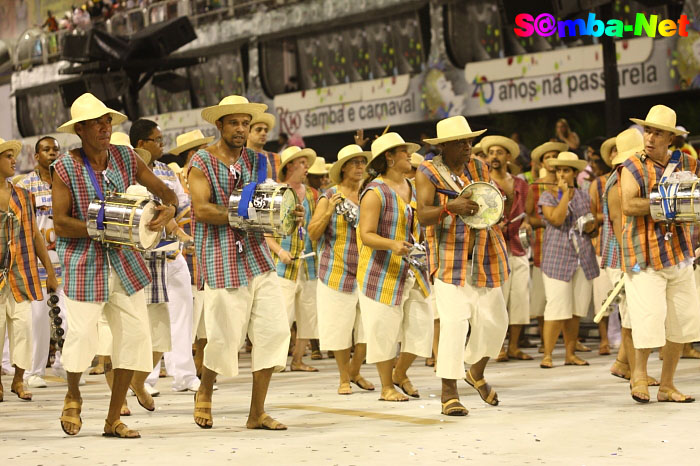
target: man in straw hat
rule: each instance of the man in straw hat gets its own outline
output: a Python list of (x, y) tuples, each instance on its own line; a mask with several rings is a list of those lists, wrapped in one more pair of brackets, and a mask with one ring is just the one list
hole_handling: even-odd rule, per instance
[(684, 343), (700, 340), (700, 315), (698, 311), (698, 298), (691, 265), (695, 255), (691, 245), (690, 226), (686, 223), (655, 222), (650, 214), (650, 195), (652, 186), (675, 171), (689, 171), (696, 175), (699, 173), (697, 160), (681, 152), (671, 153), (668, 149), (675, 135), (683, 133), (676, 126), (676, 113), (670, 108), (659, 104), (651, 108), (644, 120), (630, 119), (644, 128), (644, 151), (623, 161), (620, 175), (621, 201), (624, 224), (621, 247), (623, 260), (622, 268), (625, 273), (625, 286), (635, 351), (635, 365), (631, 380), (633, 400), (646, 404), (650, 399), (647, 381), (647, 361), (652, 348), (665, 346), (661, 378), (657, 401), (692, 402), (693, 398), (678, 391), (674, 385), (674, 374)]
[(126, 121), (126, 116), (107, 107), (91, 94), (85, 93), (71, 105), (71, 120), (59, 127), (58, 132), (77, 134), (83, 144), (52, 164), (54, 171), (52, 189), (54, 203), (53, 210), (59, 256), (62, 256), (69, 332), (64, 346), (63, 362), (68, 375), (68, 389), (61, 418), (61, 427), (68, 435), (76, 435), (83, 424), (80, 415), (82, 404), (78, 383), (82, 372), (88, 368), (97, 348), (97, 322), (104, 310), (113, 338), (112, 357), (114, 380), (109, 409), (104, 428), (104, 435), (129, 438), (138, 437), (139, 433), (126, 427), (120, 420), (120, 412), (133, 371), (150, 372), (152, 368), (150, 330), (143, 288), (150, 282), (150, 275), (141, 254), (131, 249), (108, 247), (89, 237), (87, 229), (88, 209), (91, 202), (109, 192), (125, 192), (130, 185), (141, 184), (165, 203), (157, 207), (158, 214), (149, 225), (150, 230), (159, 231), (173, 218), (178, 204), (177, 196), (147, 168), (146, 164), (129, 147), (110, 145), (112, 126)]
[[(285, 309), (279, 305), (282, 298), (271, 255), (262, 233), (242, 232), (229, 228), (228, 215), (229, 197), (234, 189), (240, 189), (251, 183), (260, 183), (272, 173), (266, 157), (245, 147), (251, 121), (268, 107), (263, 104), (249, 103), (245, 97), (232, 95), (225, 98), (217, 105), (202, 110), (202, 119), (216, 126), (221, 138), (212, 145), (198, 151), (191, 160), (188, 178), (192, 200), (195, 229), (194, 233), (198, 273), (198, 287), (205, 290), (205, 307), (204, 312), (207, 337), (200, 390), (195, 395), (195, 423), (202, 428), (212, 428), (211, 404), (213, 384), (217, 373), (230, 377), (238, 374), (237, 351), (247, 333), (253, 345), (252, 354), (253, 390), (246, 428), (257, 429), (285, 430), (285, 426), (265, 413), (264, 403), (272, 373), (285, 368), (290, 336)], [(295, 213), (298, 219), (304, 216), (299, 205)]]
[(529, 360), (533, 359), (518, 347), (522, 326), (530, 324), (529, 295), (530, 268), (526, 250), (522, 245), (519, 238), (519, 230), (531, 230), (525, 214), (525, 207), (528, 191), (528, 183), (521, 178), (512, 176), (508, 171), (508, 166), (521, 153), (517, 143), (511, 139), (501, 136), (485, 136), (480, 143), (487, 155), (492, 179), (506, 197), (505, 212), (501, 226), (507, 245), (509, 267), (512, 272), (501, 288), (509, 315), (509, 343), (507, 349), (502, 350), (498, 357), (497, 361), (506, 361), (510, 359)]
[[(557, 183), (555, 166), (550, 165), (549, 161), (556, 158), (560, 152), (567, 151), (568, 147), (565, 143), (557, 142), (547, 142), (536, 147), (531, 153), (533, 167), (540, 166), (545, 176), (540, 176), (529, 188), (525, 209), (528, 216), (528, 221), (534, 231), (532, 245), (533, 266), (531, 279), (532, 283), (532, 291), (530, 297), (530, 317), (537, 319), (541, 339), (543, 335), (544, 313), (546, 301), (541, 266), (543, 250), (543, 239), (546, 226), (538, 205), (540, 196), (548, 187)], [(542, 343), (539, 348), (540, 353), (545, 350)]]
[(307, 175), (307, 184), (321, 193), (330, 185), (329, 171), (326, 165), (325, 158), (318, 156), (317, 157), (313, 164), (309, 169)]
[[(3, 181), (0, 191), (0, 337), (4, 341), (6, 330), (9, 340), (10, 361), (15, 370), (10, 390), (21, 400), (29, 401), (33, 398), (23, 381), (25, 370), (32, 368), (32, 311), (31, 302), (43, 300), (42, 285), (37, 264), (38, 257), (46, 270), (45, 288), (50, 294), (59, 288), (55, 272), (46, 247), (44, 236), (39, 229), (34, 215), (32, 195), (27, 191), (10, 183), (8, 179), (15, 175), (15, 161), (22, 148), (21, 142), (14, 140), (6, 141), (0, 138), (0, 177)], [(0, 401), (4, 398), (3, 388), (0, 382)]]
[(312, 149), (289, 146), (281, 154), (281, 164), (278, 170), (278, 179), (294, 189), (304, 208), (305, 214), (304, 222), (298, 231), (286, 236), (266, 237), (267, 244), (273, 253), (282, 294), (282, 301), (287, 312), (290, 328), (296, 320), (296, 339), (290, 367), (292, 371), (317, 372), (316, 368), (309, 366), (302, 361), (309, 340), (318, 338), (316, 295), (316, 281), (317, 259), (315, 253), (316, 245), (308, 235), (307, 228), (314, 212), (319, 195), (318, 191), (306, 186), (304, 182), (308, 169), (315, 162), (316, 154)]
[[(434, 280), (437, 308), (440, 319), (440, 337), (436, 373), (442, 380), (442, 413), (451, 416), (465, 416), (469, 411), (460, 403), (456, 380), (464, 379), (477, 390), (482, 399), (493, 406), (498, 404), (497, 392), (484, 380), (484, 370), (489, 358), (498, 356), (507, 330), (508, 320), (503, 294), (498, 288), (507, 280), (509, 273), (505, 243), (500, 228), (496, 225), (490, 229), (472, 229), (462, 219), (479, 212), (479, 204), (465, 196), (454, 196), (446, 193), (460, 191), (462, 187), (476, 181), (491, 182), (486, 165), (471, 157), (473, 139), (486, 131), (472, 131), (463, 115), (444, 119), (437, 123), (437, 138), (424, 140), (429, 143), (438, 145), (441, 155), (420, 165), (416, 176), (418, 217), (421, 225), (426, 226), (426, 238), (430, 247), (429, 264)], [(471, 364), (465, 378), (464, 362)], [(464, 345), (471, 326), (471, 333), (466, 350)]]
[(277, 182), (279, 170), (281, 163), (281, 154), (267, 151), (263, 148), (267, 141), (267, 135), (274, 128), (276, 121), (275, 116), (269, 113), (263, 112), (255, 116), (251, 123), (247, 143), (247, 147), (258, 153), (265, 155), (268, 159), (268, 163), (272, 169), (272, 178)]

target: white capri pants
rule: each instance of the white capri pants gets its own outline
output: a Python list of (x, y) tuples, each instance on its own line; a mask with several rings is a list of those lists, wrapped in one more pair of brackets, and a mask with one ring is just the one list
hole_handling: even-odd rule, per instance
[(517, 256), (509, 254), (508, 259), (511, 272), (509, 277), (501, 287), (509, 316), (509, 325), (526, 325), (530, 323), (530, 294), (529, 290), (530, 280), (530, 270), (529, 261), (527, 255)]
[(109, 345), (113, 368), (150, 372), (153, 366), (151, 334), (147, 307), (143, 290), (138, 291), (130, 296), (126, 292), (121, 281), (115, 272), (111, 272), (109, 279), (109, 293), (107, 302), (87, 302), (75, 301), (67, 297), (65, 298), (68, 329), (63, 350), (63, 365), (66, 371), (76, 373), (85, 371), (90, 365), (95, 354), (99, 354), (97, 348), (103, 346), (101, 342), (103, 332), (98, 332), (98, 321), (103, 313), (110, 335), (113, 339), (113, 344)]
[(359, 304), (359, 297), (360, 293), (358, 289), (352, 292), (346, 292), (335, 290), (318, 280), (317, 287), (317, 311), (320, 349), (324, 351), (340, 351), (351, 348), (353, 344), (353, 331), (355, 343), (362, 344), (367, 342), (362, 322)]
[[(466, 375), (464, 363), (473, 364), (486, 357), (497, 357), (501, 349), (508, 326), (508, 317), (502, 291), (497, 288), (487, 288), (475, 287), (468, 283), (463, 286), (458, 286), (444, 282), (436, 278), (434, 288), (440, 321), (440, 331), (436, 375), (441, 378), (455, 380), (464, 379)], [(465, 350), (465, 343), (471, 327), (471, 333)]]
[(6, 328), (9, 342), (9, 348), (10, 364), (25, 370), (30, 369), (32, 365), (32, 318), (31, 301), (26, 300), (20, 303), (16, 302), (14, 297), (11, 292), (9, 283), (6, 283), (0, 295), (0, 335), (5, 336)]
[(544, 315), (544, 319), (550, 321), (571, 319), (573, 316), (584, 317), (588, 314), (590, 303), (592, 296), (592, 281), (586, 279), (583, 269), (579, 266), (576, 270), (571, 281), (568, 282), (551, 278), (543, 273), (543, 279), (546, 296), (546, 303)]
[[(601, 271), (600, 275), (592, 280), (593, 290), (593, 303), (594, 313), (597, 313), (600, 309), (604, 301), (607, 299), (608, 295), (613, 288), (615, 282), (612, 282), (608, 274), (603, 272), (602, 265), (600, 268)], [(601, 256), (596, 256), (596, 262), (600, 267), (602, 260)], [(610, 306), (606, 312), (605, 317), (609, 316), (613, 309)]]
[(361, 291), (359, 299), (363, 324), (367, 338), (367, 349), (366, 362), (370, 364), (390, 360), (396, 356), (397, 344), (401, 342), (401, 352), (413, 354), (420, 357), (430, 357), (432, 353), (433, 329), (433, 312), (414, 279), (407, 280), (401, 305), (388, 305), (374, 300), (366, 296)]
[(546, 304), (546, 298), (543, 280), (543, 273), (540, 267), (533, 266), (531, 270), (531, 282), (530, 305), (530, 318), (536, 318), (543, 317)]
[(658, 271), (648, 268), (642, 271), (625, 274), (625, 285), (628, 308), (631, 324), (634, 347), (640, 349), (662, 347), (667, 340), (676, 343), (686, 343), (700, 340), (700, 311), (692, 266), (687, 263), (680, 266), (668, 267)]
[(204, 351), (204, 365), (211, 370), (228, 377), (236, 376), (239, 372), (238, 361), (238, 350), (244, 344), (247, 333), (253, 345), (251, 367), (252, 372), (272, 368), (276, 371), (281, 371), (286, 365), (290, 336), (290, 331), (285, 310), (281, 304), (281, 296), (277, 274), (273, 270), (253, 277), (247, 286), (235, 289), (211, 289), (205, 283), (204, 298), (204, 315), (207, 331), (207, 344)]
[[(43, 377), (45, 374), (50, 344), (51, 334), (51, 322), (49, 316), (49, 308), (47, 301), (50, 296), (44, 287), (42, 291), (43, 295), (43, 299), (39, 301), (31, 301), (32, 317), (32, 366), (30, 370), (25, 371), (25, 379), (32, 375)], [(56, 293), (59, 299), (57, 306), (61, 309), (59, 316), (62, 320), (61, 326), (66, 332), (67, 326), (63, 288), (61, 285)], [(61, 367), (60, 356), (61, 352), (60, 348), (56, 348), (55, 358), (53, 368), (56, 369)]]
[(287, 313), (290, 329), (295, 320), (297, 324), (297, 339), (318, 339), (317, 308), (316, 302), (317, 296), (316, 286), (317, 282), (316, 278), (312, 280), (307, 279), (305, 269), (301, 266), (296, 281), (293, 281), (279, 276), (279, 281), (283, 302)]

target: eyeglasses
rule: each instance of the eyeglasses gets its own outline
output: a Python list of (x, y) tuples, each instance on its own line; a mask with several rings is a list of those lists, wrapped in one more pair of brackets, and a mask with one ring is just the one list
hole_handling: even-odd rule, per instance
[(163, 137), (159, 137), (154, 139), (149, 138), (143, 139), (146, 141), (150, 141), (154, 142), (159, 145), (164, 145), (164, 141)]

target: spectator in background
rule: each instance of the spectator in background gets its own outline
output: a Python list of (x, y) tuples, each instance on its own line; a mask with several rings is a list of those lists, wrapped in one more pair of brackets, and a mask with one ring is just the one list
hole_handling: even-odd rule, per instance
[(510, 138), (515, 141), (518, 145), (520, 149), (520, 153), (519, 157), (523, 159), (522, 161), (523, 167), (529, 167), (531, 163), (531, 159), (530, 150), (522, 143), (520, 135), (518, 132), (513, 132)]
[(576, 132), (571, 129), (566, 119), (561, 118), (557, 120), (555, 127), (555, 137), (557, 141), (566, 143), (569, 147), (570, 151), (574, 152), (578, 149), (580, 145), (580, 141), (579, 137)]
[(682, 131), (683, 133), (675, 135), (672, 141), (672, 145), (670, 148), (671, 151), (677, 150), (681, 150), (683, 152), (696, 159), (698, 158), (697, 152), (695, 150), (692, 145), (687, 142), (687, 138), (686, 129), (682, 126), (676, 126), (676, 129)]
[(59, 27), (58, 26), (58, 22), (50, 10), (47, 10), (47, 18), (41, 27), (44, 28), (48, 28), (49, 32), (54, 32), (58, 31)]

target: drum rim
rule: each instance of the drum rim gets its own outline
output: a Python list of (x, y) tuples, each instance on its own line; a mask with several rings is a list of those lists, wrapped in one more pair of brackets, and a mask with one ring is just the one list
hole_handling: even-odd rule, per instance
[[(476, 222), (472, 222), (467, 220), (476, 216), (476, 214), (468, 217), (462, 217), (463, 222), (471, 228), (476, 229), (485, 229), (489, 228), (498, 223), (498, 221), (491, 224), (482, 223), (476, 224)], [(501, 193), (500, 190), (490, 182), (482, 181), (474, 181), (463, 188), (462, 192), (464, 192), (471, 187), (477, 185), (485, 185), (497, 192), (500, 197)], [(505, 204), (503, 201), (500, 206), (500, 212), (502, 218), (505, 210)]]

